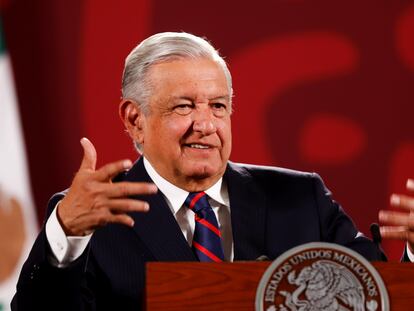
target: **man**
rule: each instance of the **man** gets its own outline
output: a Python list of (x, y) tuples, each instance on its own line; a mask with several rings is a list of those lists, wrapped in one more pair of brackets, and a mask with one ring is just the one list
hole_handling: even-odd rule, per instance
[[(331, 199), (330, 194), (316, 174), (291, 171), (285, 169), (229, 163), (231, 144), (232, 83), (230, 73), (224, 61), (207, 41), (187, 33), (159, 33), (145, 40), (133, 50), (127, 58), (123, 78), (123, 98), (119, 107), (120, 116), (132, 139), (143, 156), (134, 165), (128, 160), (111, 163), (95, 170), (97, 155), (91, 142), (84, 138), (81, 142), (84, 152), (82, 163), (69, 189), (52, 197), (48, 207), (49, 218), (39, 235), (23, 268), (12, 305), (14, 310), (52, 309), (57, 310), (138, 310), (142, 305), (145, 277), (145, 263), (152, 261), (213, 261), (254, 260), (263, 255), (273, 259), (292, 247), (311, 241), (324, 241), (342, 244), (355, 250), (371, 260), (381, 259), (382, 254), (372, 242), (358, 233), (354, 225), (338, 204)], [(384, 214), (392, 224), (398, 225), (407, 220), (406, 215)], [(397, 234), (392, 227), (388, 227), (389, 235)]]

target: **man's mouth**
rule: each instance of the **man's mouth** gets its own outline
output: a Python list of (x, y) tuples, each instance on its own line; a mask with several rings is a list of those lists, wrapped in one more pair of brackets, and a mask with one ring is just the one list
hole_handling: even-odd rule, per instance
[(187, 147), (198, 149), (208, 149), (212, 147), (208, 145), (198, 144), (192, 143), (194, 144), (186, 144)]

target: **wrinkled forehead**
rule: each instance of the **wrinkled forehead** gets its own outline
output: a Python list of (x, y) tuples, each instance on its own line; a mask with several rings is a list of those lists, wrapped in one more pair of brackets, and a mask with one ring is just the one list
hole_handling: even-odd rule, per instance
[(164, 78), (178, 79), (181, 77), (191, 79), (194, 81), (202, 80), (207, 75), (211, 74), (212, 71), (220, 72), (223, 76), (227, 85), (228, 91), (231, 98), (232, 94), (232, 89), (230, 73), (227, 68), (226, 64), (218, 58), (216, 60), (209, 57), (186, 57), (179, 55), (171, 55), (166, 58), (152, 63), (147, 69), (146, 76), (146, 80), (154, 86), (159, 82), (161, 77)]
[(177, 59), (158, 63), (152, 66), (148, 72), (148, 80), (154, 92), (161, 92), (165, 89), (174, 93), (170, 95), (179, 96), (175, 92), (187, 92), (192, 91), (196, 93), (205, 93), (205, 96), (226, 96), (230, 97), (227, 80), (222, 67), (215, 61), (208, 59)]

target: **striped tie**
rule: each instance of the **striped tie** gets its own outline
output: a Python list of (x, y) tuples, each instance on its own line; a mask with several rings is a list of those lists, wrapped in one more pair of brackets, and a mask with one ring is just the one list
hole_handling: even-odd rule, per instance
[(224, 260), (224, 255), (221, 240), (221, 235), (216, 217), (207, 199), (207, 195), (203, 192), (194, 192), (189, 194), (184, 204), (195, 213), (195, 229), (193, 238), (192, 247), (200, 262), (220, 262)]

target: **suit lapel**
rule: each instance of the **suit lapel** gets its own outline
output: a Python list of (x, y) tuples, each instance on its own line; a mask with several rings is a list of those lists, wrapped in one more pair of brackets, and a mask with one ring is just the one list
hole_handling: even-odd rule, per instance
[[(150, 205), (150, 211), (146, 213), (133, 213), (130, 215), (134, 218), (135, 224), (134, 229), (140, 238), (158, 261), (194, 261), (196, 258), (181, 231), (162, 194), (159, 191), (156, 195), (148, 196), (140, 196), (136, 198), (147, 201)], [(152, 182), (144, 167), (142, 157), (134, 165), (124, 176), (123, 181), (146, 182)]]
[(224, 178), (227, 184), (229, 194), (232, 226), (234, 245), (234, 260), (253, 260), (262, 255), (266, 255), (265, 240), (266, 201), (265, 196), (258, 184), (254, 183), (250, 172), (244, 167), (238, 166), (229, 162)]

